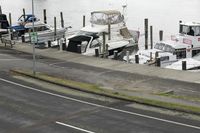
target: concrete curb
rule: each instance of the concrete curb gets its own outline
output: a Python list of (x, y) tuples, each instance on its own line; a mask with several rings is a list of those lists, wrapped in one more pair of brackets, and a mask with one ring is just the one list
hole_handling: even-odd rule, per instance
[[(54, 84), (60, 86), (65, 87), (76, 90), (84, 92), (101, 96), (103, 96), (116, 99), (123, 100), (131, 102), (133, 102), (150, 106), (157, 107), (165, 109), (177, 111), (187, 113), (198, 115), (200, 115), (200, 108), (198, 107), (190, 106), (181, 104), (166, 102), (149, 99), (147, 99), (140, 97), (131, 97), (127, 95), (121, 94), (117, 92), (109, 92), (106, 90), (101, 92), (97, 92), (73, 86), (59, 83), (54, 81), (51, 81), (47, 79), (42, 78), (38, 76), (35, 76), (31, 74), (22, 71), (16, 70), (10, 70), (10, 72), (18, 75), (25, 76), (31, 78), (37, 79), (42, 81)], [(186, 108), (186, 106), (189, 107), (198, 109), (198, 111), (195, 111), (191, 109)], [(59, 79), (58, 77), (54, 77), (54, 78), (58, 78)], [(178, 105), (177, 107), (174, 105)], [(50, 76), (49, 74), (48, 76)], [(152, 100), (152, 104), (151, 102)], [(160, 102), (160, 106), (159, 104)], [(171, 104), (171, 108), (170, 106)]]

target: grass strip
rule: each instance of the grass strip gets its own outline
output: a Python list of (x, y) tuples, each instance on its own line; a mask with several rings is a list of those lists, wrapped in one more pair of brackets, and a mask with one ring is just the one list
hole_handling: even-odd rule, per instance
[(172, 103), (168, 102), (160, 101), (152, 99), (149, 99), (141, 97), (126, 95), (118, 92), (114, 90), (110, 90), (100, 87), (96, 85), (80, 82), (69, 80), (59, 77), (57, 77), (43, 73), (38, 72), (37, 71), (35, 75), (33, 75), (32, 71), (26, 70), (10, 70), (11, 73), (23, 76), (26, 76), (44, 81), (58, 85), (59, 85), (82, 91), (96, 94), (113, 98), (130, 101), (138, 103), (152, 106), (159, 107), (167, 109), (179, 111), (189, 113), (196, 114), (200, 115), (200, 107), (190, 106), (176, 103)]

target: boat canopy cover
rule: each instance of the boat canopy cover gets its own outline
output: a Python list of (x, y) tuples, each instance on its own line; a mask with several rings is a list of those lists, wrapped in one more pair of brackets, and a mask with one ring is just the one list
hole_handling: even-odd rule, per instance
[(124, 17), (119, 11), (113, 10), (107, 10), (103, 11), (97, 11), (91, 12), (91, 23), (94, 24), (101, 25), (116, 24), (120, 23), (124, 21)]

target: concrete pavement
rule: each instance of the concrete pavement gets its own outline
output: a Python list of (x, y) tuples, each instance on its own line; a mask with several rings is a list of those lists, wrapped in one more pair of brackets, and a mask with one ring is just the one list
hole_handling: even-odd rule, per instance
[[(90, 83), (103, 85), (109, 89), (116, 89), (116, 91), (133, 96), (137, 96), (150, 99), (162, 101), (167, 101), (173, 103), (181, 104), (191, 106), (200, 107), (200, 105), (198, 97), (200, 96), (199, 85), (199, 73), (195, 73), (179, 71), (145, 66), (144, 65), (128, 64), (123, 62), (106, 59), (84, 56), (77, 54), (71, 53), (64, 51), (60, 51), (56, 49), (36, 49), (36, 55), (41, 56), (57, 59), (50, 62), (51, 59), (48, 60), (49, 64), (48, 68), (49, 67), (53, 67), (51, 71), (45, 71), (47, 73), (59, 76), (64, 76), (63, 71), (69, 78), (86, 82), (90, 82)], [(27, 53), (32, 53), (32, 45), (18, 43), (14, 46), (13, 50), (21, 51)], [(165, 97), (158, 95), (152, 94), (155, 92), (161, 92), (168, 91), (171, 90), (178, 94), (179, 97)], [(180, 99), (179, 95), (183, 95), (184, 97)], [(58, 69), (62, 72), (59, 72), (55, 69)], [(37, 61), (41, 62), (38, 58)], [(43, 73), (44, 69), (43, 67), (42, 71)], [(194, 99), (190, 97), (196, 97)]]

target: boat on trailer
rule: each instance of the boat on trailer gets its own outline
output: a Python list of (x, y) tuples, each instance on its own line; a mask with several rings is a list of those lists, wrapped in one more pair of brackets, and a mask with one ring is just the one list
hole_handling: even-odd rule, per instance
[[(156, 43), (153, 49), (145, 50), (138, 50), (138, 52), (137, 53), (130, 56), (130, 62), (135, 63), (135, 55), (139, 55), (139, 58), (140, 64), (144, 64), (149, 62), (153, 60), (155, 61), (156, 54), (154, 53), (158, 53), (158, 58), (161, 58), (161, 68), (162, 66), (164, 67), (173, 63), (181, 59), (188, 58), (192, 58), (198, 54), (199, 52), (200, 54), (200, 23), (196, 22), (188, 22), (186, 23), (180, 22), (179, 27), (179, 33), (176, 35), (172, 35), (170, 39), (169, 40), (161, 41)], [(124, 60), (128, 59), (126, 58), (128, 57), (124, 57)]]
[[(95, 55), (95, 49), (99, 49), (100, 53), (106, 52), (104, 51), (103, 50), (103, 45), (104, 43), (103, 34), (105, 34), (105, 42), (108, 46), (108, 51), (109, 55), (112, 55), (116, 49), (119, 53), (120, 52), (122, 51), (124, 47), (135, 46), (138, 42), (139, 36), (139, 32), (137, 31), (132, 31), (128, 30), (128, 29), (125, 22), (124, 16), (120, 11), (112, 10), (108, 10), (104, 11), (97, 11), (91, 12), (91, 17), (90, 22), (91, 24), (87, 26), (82, 28), (79, 32), (69, 37), (68, 38), (68, 46), (67, 51), (75, 52), (80, 53), (84, 55), (88, 55), (92, 56)], [(77, 49), (76, 49), (79, 44), (81, 46), (81, 50)]]

